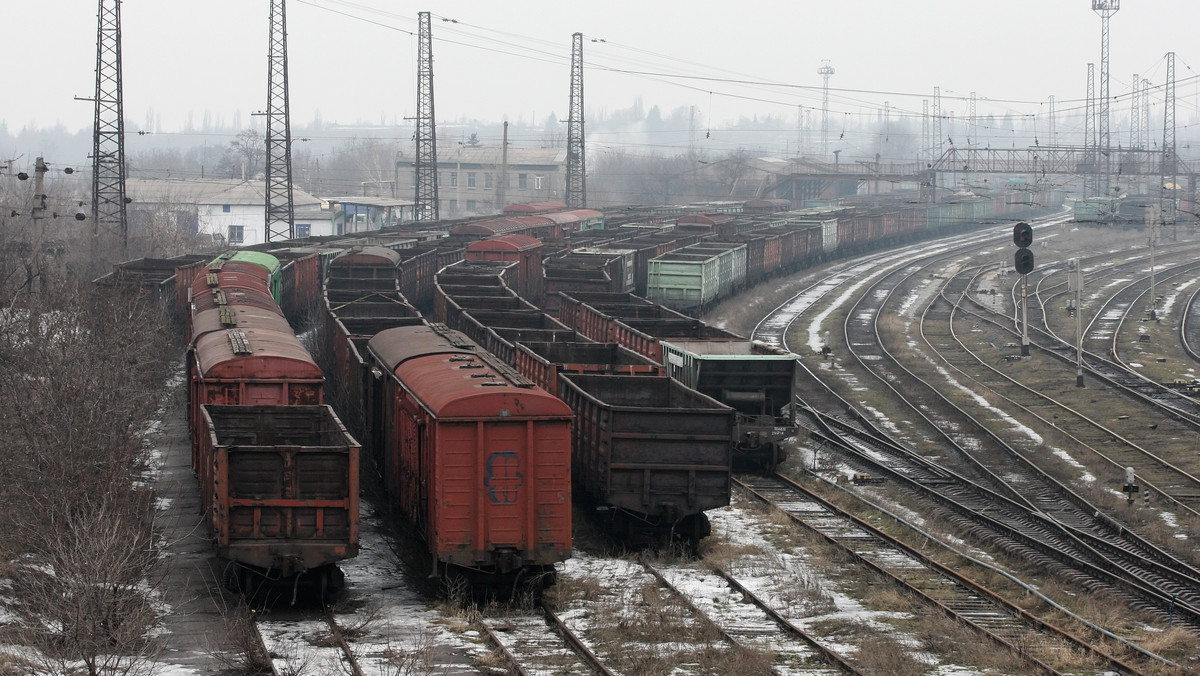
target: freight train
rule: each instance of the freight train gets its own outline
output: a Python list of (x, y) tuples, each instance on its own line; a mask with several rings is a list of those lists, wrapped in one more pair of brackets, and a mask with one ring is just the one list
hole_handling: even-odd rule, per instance
[(359, 447), (329, 406), (321, 406), (324, 376), (285, 319), (274, 296), (280, 291), (279, 261), (268, 254), (242, 252), (210, 262), (190, 285), (189, 339), (187, 355), (189, 417), (192, 443), (192, 466), (198, 478), (205, 519), (219, 556), (227, 563), (224, 572), (227, 585), (250, 595), (268, 586), (295, 591), (303, 584), (315, 588), (321, 599), (337, 590), (344, 581), (336, 563), (358, 553)]
[(464, 335), (429, 321), (399, 293), (405, 257), (383, 246), (354, 246), (330, 260), (325, 287), (328, 369), (338, 374), (334, 395), (350, 421), (350, 426), (369, 443), (368, 465), (380, 479), (388, 509), (409, 525), (427, 550), (433, 574), (465, 578), (478, 595), (508, 596), (523, 579), (537, 589), (553, 580), (553, 564), (568, 558), (571, 547), (571, 412), (564, 404), (502, 364)]
[[(371, 340), (392, 330), (425, 331), (427, 340), (449, 342), (416, 359), (463, 359), (462, 348), (478, 358), (480, 381), (530, 393), (515, 368), (567, 408), (544, 402), (550, 418), (573, 417), (570, 468), (575, 495), (615, 518), (631, 537), (647, 532), (695, 542), (707, 532), (704, 511), (728, 502), (729, 474), (735, 467), (770, 471), (782, 458), (780, 441), (792, 432), (787, 415), (794, 355), (781, 354), (694, 318), (721, 300), (773, 275), (877, 247), (1028, 216), (1032, 202), (1051, 210), (1061, 204), (1061, 193), (1029, 197), (961, 198), (942, 204), (839, 204), (796, 210), (777, 200), (678, 207), (638, 207), (584, 214), (556, 204), (514, 206), (505, 222), (469, 228), (461, 221), (438, 231), (436, 223), (344, 237), (312, 238), (262, 246), (214, 261), (192, 257), (122, 263), (104, 283), (135, 283), (157, 295), (188, 326), (194, 440), (206, 437), (228, 417), (226, 409), (204, 409), (204, 405), (319, 407), (327, 395), (351, 428), (342, 445), (313, 441), (345, 449), (346, 467), (357, 460), (356, 436), (367, 444), (363, 464), (387, 474), (396, 506), (423, 536), (434, 561), (503, 576), (561, 559), (570, 549), (560, 536), (524, 539), (532, 530), (504, 535), (512, 545), (486, 544), (493, 531), (476, 529), (462, 556), (440, 548), (447, 518), (488, 522), (491, 490), (508, 497), (537, 455), (470, 464), (476, 500), (435, 515), (439, 494), (418, 490), (434, 476), (437, 447), (427, 435), (444, 423), (431, 392), (450, 380), (422, 374), (414, 390), (399, 358)], [(322, 363), (333, 381), (328, 389), (278, 309), (299, 326), (324, 302)], [(346, 505), (347, 527), (328, 559), (354, 555), (357, 505)], [(193, 442), (198, 466), (226, 443), (217, 435), (217, 443)], [(295, 564), (251, 562), (241, 561), (268, 576), (296, 568)], [(472, 340), (430, 326), (427, 316), (455, 325)], [(383, 423), (387, 415), (409, 418), (402, 432)], [(672, 416), (691, 421), (679, 427), (662, 427)], [(260, 265), (262, 274), (243, 274), (245, 265)], [(511, 417), (513, 409), (501, 407), (491, 417)], [(407, 457), (405, 443), (425, 449)], [(513, 369), (482, 355), (491, 352)], [(656, 460), (639, 467), (645, 452)], [(543, 527), (559, 533), (562, 521)], [(520, 528), (539, 528), (529, 518)]]
[[(436, 318), (462, 331), (531, 380), (554, 385), (550, 392), (568, 403), (576, 418), (571, 457), (574, 483), (579, 495), (625, 541), (640, 545), (680, 542), (693, 550), (710, 531), (705, 511), (730, 504), (733, 409), (666, 376), (656, 363), (613, 344), (595, 343), (515, 294), (510, 286), (520, 287), (524, 267), (520, 261), (463, 262), (440, 270), (437, 277)], [(576, 345), (581, 346), (559, 355), (553, 365), (532, 357), (525, 344)], [(619, 351), (635, 358), (623, 364), (588, 362), (594, 359), (607, 359)]]

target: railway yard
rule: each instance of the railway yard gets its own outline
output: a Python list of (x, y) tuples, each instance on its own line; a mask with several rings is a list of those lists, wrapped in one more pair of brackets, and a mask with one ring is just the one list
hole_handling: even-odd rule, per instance
[[(1041, 213), (966, 219), (925, 238), (886, 237), (863, 216), (859, 235), (829, 229), (834, 217), (803, 216), (804, 238), (777, 222), (731, 232), (742, 216), (689, 216), (712, 235), (676, 234), (689, 253), (661, 254), (666, 235), (598, 245), (607, 255), (557, 250), (553, 233), (480, 232), (456, 254), (402, 232), (324, 251), (313, 242), (269, 251), (284, 273), (253, 280), (257, 255), (126, 265), (169, 306), (187, 298), (189, 358), (176, 364), (148, 442), (157, 460), (158, 530), (166, 546), (160, 674), (915, 674), (936, 673), (1171, 674), (1200, 672), (1200, 438), (1196, 345), (1200, 343), (1200, 238), (1182, 224), (1152, 253), (1143, 230), (1072, 223), (1068, 212)], [(826, 252), (724, 288), (699, 289), (700, 302), (680, 306), (663, 265), (706, 265), (733, 250), (770, 252), (784, 241)], [(1012, 271), (1013, 226), (1022, 217), (1032, 223), (1038, 266), (1028, 277), (1028, 356), (1023, 351), (1021, 276)], [(613, 281), (640, 249), (654, 259), (662, 306)], [(270, 372), (286, 417), (236, 371), (266, 335), (281, 359), (261, 361), (248, 377)], [(788, 406), (769, 385), (772, 359), (792, 383)], [(269, 443), (284, 460), (280, 470), (246, 454)], [(471, 393), (459, 395), (450, 367), (470, 370)], [(474, 411), (469, 438), (457, 422), (462, 401)], [(1082, 275), (1081, 302), (1067, 286), (1074, 264)], [(732, 364), (740, 368), (716, 385), (703, 379)], [(308, 388), (317, 366), (326, 374), (322, 393)], [(709, 371), (662, 371), (695, 361)], [(278, 481), (279, 497), (254, 487)], [(574, 438), (562, 431), (571, 410)]]

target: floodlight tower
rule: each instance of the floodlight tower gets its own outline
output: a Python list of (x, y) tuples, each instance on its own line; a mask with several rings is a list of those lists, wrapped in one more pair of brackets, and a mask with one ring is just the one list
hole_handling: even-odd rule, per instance
[(93, 135), (93, 191), (92, 202), (93, 236), (119, 234), (123, 249), (127, 248), (128, 240), (126, 205), (121, 53), (120, 0), (99, 0)]
[(828, 155), (828, 137), (829, 89), (829, 79), (835, 73), (835, 69), (831, 66), (829, 60), (823, 60), (822, 65), (817, 72), (823, 79), (822, 133), (822, 154)]
[(436, 132), (435, 128), (431, 29), (429, 12), (419, 12), (417, 100), (417, 127), (415, 136), (416, 154), (415, 162), (416, 183), (415, 216), (418, 221), (439, 221), (439, 206), (437, 176)]
[(567, 168), (566, 203), (571, 209), (586, 208), (586, 184), (584, 130), (583, 44), (583, 34), (578, 32), (573, 34), (573, 40), (567, 146)]
[(1099, 184), (1099, 192), (1105, 196), (1110, 196), (1111, 153), (1110, 124), (1110, 111), (1109, 28), (1111, 16), (1119, 10), (1120, 0), (1092, 0), (1092, 8), (1102, 19), (1101, 42), (1101, 61), (1099, 107), (1099, 131), (1097, 145), (1102, 157), (1103, 170)]
[(265, 237), (267, 242), (291, 239), (295, 237), (291, 152), (286, 19), (285, 10), (286, 0), (271, 0), (268, 70), (268, 93), (265, 176), (266, 182), (266, 230)]

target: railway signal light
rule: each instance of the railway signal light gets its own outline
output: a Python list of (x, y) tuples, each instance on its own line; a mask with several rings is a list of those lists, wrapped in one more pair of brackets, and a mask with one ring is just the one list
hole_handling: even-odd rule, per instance
[(1034, 256), (1032, 251), (1026, 248), (1020, 248), (1015, 252), (1014, 261), (1014, 267), (1017, 273), (1024, 275), (1031, 273), (1034, 268)]
[(1014, 228), (1013, 235), (1014, 243), (1021, 248), (1027, 248), (1032, 244), (1033, 234), (1031, 226), (1025, 222), (1018, 222)]

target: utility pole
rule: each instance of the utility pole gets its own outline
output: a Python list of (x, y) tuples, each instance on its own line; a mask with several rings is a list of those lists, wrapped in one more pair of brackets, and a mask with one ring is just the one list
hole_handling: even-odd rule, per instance
[(506, 190), (508, 183), (508, 163), (507, 159), (508, 139), (508, 128), (509, 124), (506, 119), (503, 123), (501, 162), (501, 171), (497, 187), (497, 212), (501, 211), (506, 204)]
[(797, 157), (803, 157), (805, 150), (804, 127), (804, 108), (802, 105), (798, 105), (797, 128)]
[(128, 247), (123, 118), (120, 13), (120, 0), (99, 0), (94, 123), (93, 128), (93, 190), (92, 213), (94, 239), (102, 235), (120, 235), (123, 253)]
[(434, 107), (432, 42), (429, 12), (419, 12), (417, 100), (416, 159), (415, 169), (416, 177), (415, 215), (417, 221), (439, 221), (439, 204), (437, 178), (436, 132)]
[(583, 37), (583, 33), (575, 32), (573, 36), (573, 42), (568, 122), (566, 203), (571, 209), (586, 208), (586, 172), (584, 130)]
[(1081, 266), (1078, 257), (1070, 260), (1068, 277), (1069, 291), (1074, 291), (1074, 311), (1076, 323), (1076, 385), (1080, 388), (1084, 387), (1082, 352), (1082, 290), (1083, 286)]
[(47, 207), (47, 196), (45, 192), (44, 181), (44, 176), (49, 171), (43, 157), (40, 156), (35, 159), (34, 176), (34, 188), (33, 203), (30, 211), (32, 220), (36, 223), (37, 221), (45, 218), (45, 214)]
[(829, 80), (831, 76), (835, 74), (835, 69), (830, 65), (830, 61), (826, 59), (822, 61), (822, 65), (817, 72), (823, 79), (822, 131), (822, 154), (827, 155), (829, 151), (828, 126), (829, 100)]
[(1152, 219), (1149, 230), (1149, 244), (1151, 256), (1150, 293), (1150, 301), (1148, 311), (1149, 318), (1152, 320), (1157, 320), (1156, 309), (1156, 263), (1155, 258), (1159, 232), (1159, 225), (1156, 219)]
[(1121, 0), (1092, 0), (1092, 8), (1102, 19), (1101, 42), (1101, 60), (1099, 114), (1099, 130), (1098, 147), (1103, 159), (1103, 172), (1098, 191), (1106, 197), (1113, 197), (1110, 187), (1111, 168), (1110, 109), (1109, 28), (1111, 16), (1119, 10)]
[(286, 0), (272, 0), (271, 9), (268, 66), (268, 92), (265, 176), (266, 180), (266, 226), (265, 241), (289, 240), (295, 238), (290, 125), (286, 21), (285, 8)]

